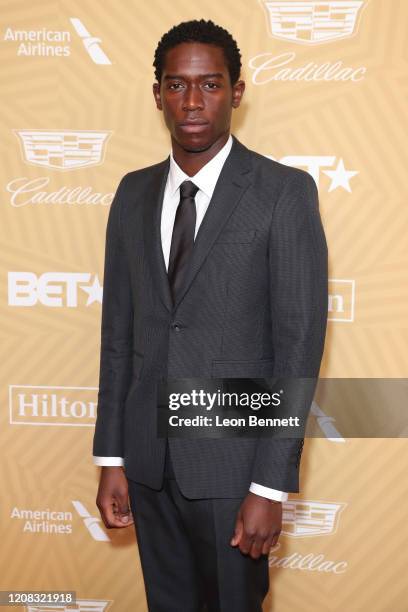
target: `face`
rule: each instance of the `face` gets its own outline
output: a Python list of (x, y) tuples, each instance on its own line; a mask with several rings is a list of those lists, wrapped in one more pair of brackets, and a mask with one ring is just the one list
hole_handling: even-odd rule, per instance
[(229, 134), (232, 109), (239, 106), (246, 84), (240, 80), (232, 87), (222, 48), (207, 44), (195, 43), (182, 43), (171, 49), (166, 53), (161, 82), (152, 85), (157, 108), (163, 111), (165, 123), (170, 132), (173, 143), (187, 151), (204, 151)]

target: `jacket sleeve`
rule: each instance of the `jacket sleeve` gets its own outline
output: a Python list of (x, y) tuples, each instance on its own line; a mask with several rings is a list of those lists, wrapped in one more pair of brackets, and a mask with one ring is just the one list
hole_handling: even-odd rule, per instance
[(101, 331), (99, 383), (96, 423), (93, 442), (93, 456), (123, 457), (124, 453), (122, 432), (124, 402), (131, 379), (132, 365), (132, 342), (133, 308), (128, 261), (126, 255), (122, 227), (123, 196), (125, 189), (126, 175), (120, 183), (110, 208), (106, 230)]
[[(296, 414), (308, 415), (322, 359), (327, 322), (328, 300), (328, 254), (326, 240), (319, 212), (318, 191), (314, 180), (307, 172), (297, 169), (295, 173), (285, 186), (274, 210), (269, 237), (269, 282), (272, 336), (274, 352), (274, 381), (280, 380), (290, 384), (291, 396), (296, 404)], [(290, 492), (299, 492), (299, 468), (304, 438), (260, 438), (253, 466), (252, 480), (262, 485)]]

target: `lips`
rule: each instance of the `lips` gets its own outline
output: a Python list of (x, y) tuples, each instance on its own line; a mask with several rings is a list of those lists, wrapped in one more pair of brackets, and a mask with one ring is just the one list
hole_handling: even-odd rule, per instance
[(204, 130), (208, 124), (208, 122), (201, 120), (191, 120), (179, 124), (179, 128), (184, 131), (189, 132), (199, 132)]
[(208, 121), (204, 120), (203, 118), (195, 117), (196, 118), (191, 117), (190, 118), (185, 120), (185, 121), (180, 122), (179, 125), (190, 125), (192, 124), (197, 125), (201, 125), (208, 124)]

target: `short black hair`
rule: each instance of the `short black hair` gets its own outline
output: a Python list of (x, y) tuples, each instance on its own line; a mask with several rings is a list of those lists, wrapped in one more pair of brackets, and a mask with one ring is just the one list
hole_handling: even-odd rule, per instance
[(210, 20), (201, 19), (182, 22), (177, 25), (172, 27), (168, 32), (164, 34), (159, 42), (155, 51), (153, 65), (155, 69), (155, 77), (160, 84), (162, 75), (166, 52), (178, 45), (185, 42), (196, 42), (214, 45), (223, 49), (225, 59), (229, 73), (232, 86), (238, 81), (240, 75), (241, 65), (241, 55), (236, 42), (230, 33), (225, 29)]

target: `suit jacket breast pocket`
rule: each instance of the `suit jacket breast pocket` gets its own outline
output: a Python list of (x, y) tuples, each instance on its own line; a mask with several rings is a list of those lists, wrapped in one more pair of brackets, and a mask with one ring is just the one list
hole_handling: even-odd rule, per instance
[(243, 244), (252, 242), (256, 235), (257, 231), (256, 229), (251, 229), (249, 230), (240, 231), (228, 230), (222, 231), (215, 242), (215, 244)]

